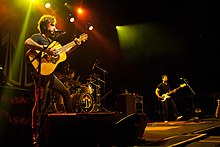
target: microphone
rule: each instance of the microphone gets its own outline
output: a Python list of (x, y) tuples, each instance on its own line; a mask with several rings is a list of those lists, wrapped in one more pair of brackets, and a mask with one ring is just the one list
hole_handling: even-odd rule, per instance
[(181, 76), (180, 80), (182, 80), (186, 83), (187, 83), (187, 79), (186, 78), (182, 78)]
[(66, 32), (61, 30), (55, 29), (54, 33), (56, 34), (54, 35), (61, 35), (66, 34)]
[(93, 71), (96, 66), (96, 61), (93, 65), (92, 69)]
[(94, 70), (94, 69), (97, 65), (98, 63), (99, 65), (98, 59), (96, 59), (94, 64), (93, 65), (92, 70)]

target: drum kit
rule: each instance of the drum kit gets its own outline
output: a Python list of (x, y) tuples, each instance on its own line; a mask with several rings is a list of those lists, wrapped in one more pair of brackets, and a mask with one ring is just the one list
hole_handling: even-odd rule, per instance
[[(60, 72), (55, 72), (55, 74), (64, 84), (71, 93), (72, 109), (73, 107), (74, 112), (98, 112), (104, 110), (104, 111), (108, 111), (102, 106), (101, 101), (104, 98), (108, 95), (111, 91), (107, 93), (101, 97), (101, 86), (103, 89), (102, 93), (105, 93), (105, 74), (108, 72), (102, 68), (97, 65), (100, 63), (97, 59), (96, 61), (93, 65), (92, 70), (96, 68), (101, 71), (103, 72), (102, 79), (100, 78), (100, 74), (93, 73), (88, 76), (90, 77), (86, 79), (87, 83), (81, 83), (79, 80), (80, 76), (78, 76), (75, 81), (75, 71), (70, 69), (70, 65), (68, 63), (64, 68), (65, 73), (64, 75), (59, 73)], [(55, 112), (64, 112), (65, 108), (64, 109), (63, 99), (61, 95), (55, 93), (51, 99), (52, 99), (53, 104), (51, 104), (54, 108), (52, 109), (55, 109)]]
[[(99, 107), (100, 99), (100, 89), (101, 87), (99, 81), (102, 79), (100, 79), (98, 74), (93, 74), (88, 76), (90, 77), (86, 79), (88, 81), (84, 84), (82, 84), (79, 80), (79, 75), (77, 79), (78, 80), (73, 80), (73, 78), (74, 76), (63, 75), (59, 73), (55, 73), (55, 74), (64, 84), (67, 88), (68, 89), (70, 90), (71, 94), (72, 107), (75, 113), (76, 112), (90, 112), (99, 111), (97, 108), (98, 105)], [(61, 96), (57, 95), (55, 99), (55, 107), (59, 113), (64, 111), (63, 101), (61, 100), (62, 98)], [(95, 98), (94, 100), (94, 96), (95, 94)], [(70, 74), (73, 75), (73, 74), (74, 73)], [(95, 85), (95, 90), (94, 88)]]

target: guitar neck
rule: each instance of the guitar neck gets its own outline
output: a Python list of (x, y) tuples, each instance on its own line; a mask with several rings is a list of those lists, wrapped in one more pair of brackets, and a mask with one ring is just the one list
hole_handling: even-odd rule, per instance
[(182, 87), (178, 87), (170, 91), (167, 95), (169, 95), (173, 93), (177, 90), (181, 88)]
[(63, 46), (62, 45), (62, 49), (61, 47), (59, 52), (67, 52), (71, 49), (77, 45), (74, 40), (70, 42)]

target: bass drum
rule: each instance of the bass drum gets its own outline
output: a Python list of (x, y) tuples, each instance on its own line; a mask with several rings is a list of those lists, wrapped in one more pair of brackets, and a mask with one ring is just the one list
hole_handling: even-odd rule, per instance
[(72, 94), (72, 108), (74, 111), (75, 112), (91, 112), (93, 109), (94, 99), (92, 95), (88, 93), (83, 93), (79, 94)]

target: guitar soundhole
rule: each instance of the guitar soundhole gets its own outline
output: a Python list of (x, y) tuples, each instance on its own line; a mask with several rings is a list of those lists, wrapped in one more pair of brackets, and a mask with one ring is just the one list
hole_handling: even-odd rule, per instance
[(60, 56), (58, 55), (56, 55), (51, 58), (51, 62), (55, 64), (59, 59)]

